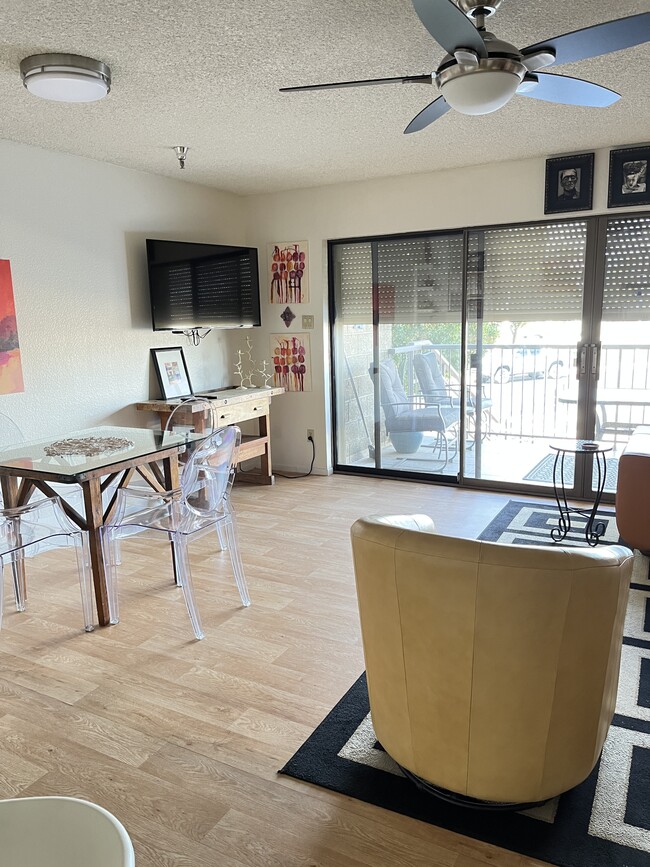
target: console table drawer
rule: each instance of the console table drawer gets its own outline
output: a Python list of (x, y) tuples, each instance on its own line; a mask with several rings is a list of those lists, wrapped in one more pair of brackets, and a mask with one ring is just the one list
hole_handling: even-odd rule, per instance
[(219, 427), (228, 425), (237, 424), (243, 421), (258, 418), (268, 414), (269, 408), (268, 401), (260, 400), (261, 401), (231, 405), (224, 407), (214, 407), (216, 422)]

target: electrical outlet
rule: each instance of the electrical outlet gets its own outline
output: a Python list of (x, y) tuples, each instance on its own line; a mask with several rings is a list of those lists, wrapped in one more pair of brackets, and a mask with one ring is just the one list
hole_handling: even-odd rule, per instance
[(307, 438), (309, 441), (310, 437), (313, 441), (314, 437), (314, 430), (312, 429), (307, 429)]

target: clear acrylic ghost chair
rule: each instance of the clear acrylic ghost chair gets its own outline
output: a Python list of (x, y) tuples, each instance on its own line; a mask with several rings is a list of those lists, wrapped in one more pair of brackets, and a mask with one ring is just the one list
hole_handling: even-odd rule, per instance
[(0, 628), (2, 624), (3, 600), (3, 583), (4, 566), (9, 562), (12, 568), (16, 610), (21, 612), (26, 610), (26, 596), (25, 587), (21, 577), (24, 573), (25, 554), (32, 555), (51, 548), (54, 544), (74, 547), (76, 552), (85, 630), (89, 632), (94, 628), (93, 617), (90, 557), (87, 533), (76, 526), (66, 515), (59, 497), (47, 498), (19, 507), (0, 510)]
[[(192, 396), (182, 400), (174, 409), (167, 420), (164, 429), (164, 435), (181, 434), (185, 432), (201, 432), (207, 435), (217, 430), (216, 417), (213, 405), (208, 398)], [(188, 443), (179, 457), (182, 466), (186, 463), (197, 443)], [(222, 551), (227, 550), (227, 542), (222, 531), (222, 525), (217, 523), (216, 527), (219, 543)], [(183, 480), (181, 476), (181, 488), (183, 485)]]
[(0, 414), (0, 450), (10, 447), (19, 443), (24, 442), (24, 436), (19, 427), (15, 424), (11, 418), (3, 414)]
[(0, 863), (6, 867), (96, 867), (135, 867), (135, 857), (132, 843), (124, 827), (116, 817), (98, 805), (82, 799), (59, 796), (47, 796), (0, 800)]
[[(251, 605), (239, 550), (236, 522), (229, 500), (241, 436), (239, 428), (232, 426), (205, 433), (205, 438), (192, 446), (192, 450), (182, 469), (180, 488), (164, 493), (127, 487), (119, 491), (113, 518), (102, 530), (105, 560), (107, 565), (110, 617), (113, 624), (119, 620), (115, 541), (137, 528), (158, 531), (171, 541), (177, 582), (182, 590), (195, 637), (200, 640), (204, 635), (195, 601), (188, 549), (189, 541), (215, 528), (221, 529), (226, 539), (237, 588), (244, 606)], [(132, 512), (135, 503), (140, 506), (138, 511)]]

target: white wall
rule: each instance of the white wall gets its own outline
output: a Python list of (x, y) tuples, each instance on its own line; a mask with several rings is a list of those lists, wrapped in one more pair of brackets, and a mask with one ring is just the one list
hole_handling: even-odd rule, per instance
[[(254, 197), (248, 199), (248, 243), (259, 247), (262, 284), (262, 329), (254, 329), (254, 355), (260, 359), (270, 357), (269, 334), (286, 330), (279, 316), (285, 306), (268, 304), (264, 290), (265, 262), (269, 242), (308, 240), (310, 247), (311, 301), (305, 305), (290, 305), (297, 316), (288, 332), (302, 331), (301, 317), (304, 313), (315, 315), (315, 328), (312, 333), (313, 389), (312, 393), (289, 393), (274, 399), (272, 415), (273, 454), (275, 468), (301, 470), (308, 468), (311, 451), (306, 439), (306, 428), (314, 428), (317, 447), (315, 472), (331, 472), (330, 396), (327, 291), (327, 241), (342, 238), (530, 221), (543, 219), (545, 159), (535, 159), (480, 166)], [(596, 152), (595, 167), (594, 206), (585, 216), (607, 212), (608, 151)], [(628, 209), (617, 209), (619, 215)]]
[(190, 347), (182, 336), (151, 330), (144, 238), (150, 237), (238, 244), (244, 243), (244, 200), (230, 194), (90, 160), (0, 141), (0, 257), (11, 262), (25, 390), (22, 394), (0, 395), (0, 412), (10, 415), (28, 436), (54, 434), (103, 423), (139, 426), (156, 420), (132, 409), (133, 403), (160, 394), (150, 361), (149, 347), (183, 344), (194, 389), (228, 385), (231, 378), (226, 332), (211, 332), (198, 348)]
[[(291, 393), (275, 398), (272, 405), (273, 458), (277, 469), (306, 470), (311, 457), (306, 428), (315, 429), (317, 473), (331, 469), (329, 366), (326, 254), (329, 239), (543, 219), (544, 159), (522, 161), (244, 198), (184, 182), (158, 177), (102, 163), (7, 142), (0, 142), (0, 257), (11, 261), (25, 388), (24, 394), (0, 395), (0, 413), (11, 415), (28, 436), (60, 433), (100, 423), (139, 425), (155, 421), (132, 410), (133, 403), (159, 393), (149, 357), (149, 347), (183, 344), (195, 390), (234, 384), (233, 367), (236, 351), (250, 335), (256, 359), (270, 359), (269, 333), (301, 331), (301, 315), (314, 314), (315, 328), (311, 335), (313, 391), (305, 394)], [(259, 247), (262, 282), (262, 328), (236, 332), (212, 332), (197, 349), (186, 344), (185, 338), (151, 330), (144, 244), (145, 237), (252, 245)], [(311, 303), (293, 306), (298, 317), (288, 331), (279, 317), (284, 306), (268, 304), (264, 284), (268, 243), (308, 239), (310, 245)], [(584, 214), (606, 212), (607, 151), (596, 153), (594, 210)]]

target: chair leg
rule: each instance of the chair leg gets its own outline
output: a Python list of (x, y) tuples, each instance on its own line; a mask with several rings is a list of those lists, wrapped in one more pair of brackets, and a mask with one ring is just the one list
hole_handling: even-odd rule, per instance
[(0, 555), (0, 632), (2, 628), (3, 609), (4, 595), (4, 562), (2, 557)]
[(239, 592), (242, 603), (245, 607), (250, 606), (251, 602), (244, 573), (243, 565), (239, 551), (238, 536), (235, 517), (233, 513), (229, 513), (224, 522), (233, 571), (237, 588)]
[(22, 547), (22, 537), (21, 532), (20, 517), (16, 517), (10, 521), (10, 536), (14, 550), (10, 555), (15, 601), (15, 607), (18, 612), (25, 612), (27, 597), (25, 579), (25, 562), (24, 551)]
[(23, 613), (26, 609), (25, 563), (24, 552), (21, 548), (11, 554), (11, 564), (13, 584), (14, 590), (16, 611)]
[(227, 544), (227, 540), (222, 529), (221, 523), (216, 523), (216, 529), (220, 546), (221, 551), (226, 551), (228, 546)]
[(113, 531), (110, 527), (104, 526), (101, 532), (102, 548), (107, 584), (109, 612), (109, 620), (110, 624), (115, 624), (119, 623), (118, 579), (116, 564), (116, 547), (119, 543), (114, 537)]
[[(81, 532), (75, 535), (75, 550), (77, 561), (80, 585), (85, 631), (90, 632), (94, 630), (94, 624), (92, 602), (92, 587), (90, 551), (87, 533)], [(111, 579), (107, 573), (107, 578), (109, 601), (109, 620), (111, 607), (110, 598), (110, 589)]]
[(180, 582), (194, 634), (197, 639), (204, 639), (204, 634), (196, 605), (193, 588), (193, 583), (190, 564), (187, 540), (180, 532), (174, 535), (174, 543), (173, 547), (176, 569), (176, 573)]

